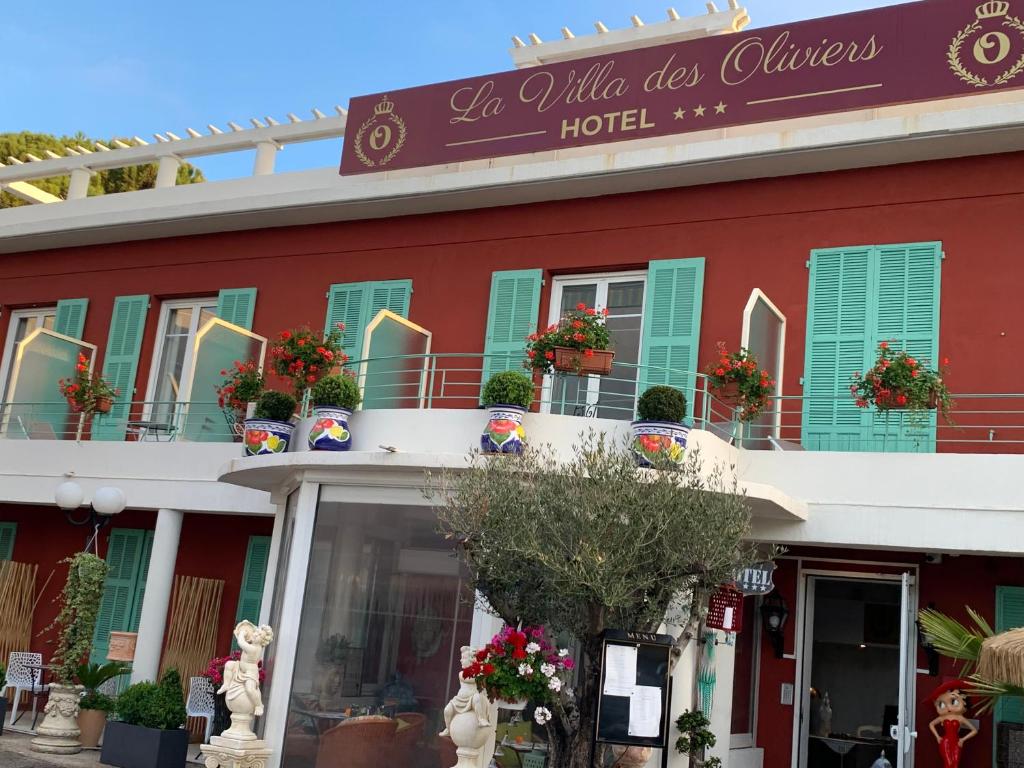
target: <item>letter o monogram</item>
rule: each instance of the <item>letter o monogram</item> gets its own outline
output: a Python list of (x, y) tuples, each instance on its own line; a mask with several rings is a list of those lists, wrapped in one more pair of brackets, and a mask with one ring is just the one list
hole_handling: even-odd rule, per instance
[(391, 143), (392, 135), (392, 131), (390, 127), (386, 125), (379, 125), (373, 129), (369, 138), (369, 145), (376, 151), (380, 151), (384, 149)]
[[(1011, 42), (1007, 35), (999, 31), (992, 31), (979, 38), (974, 46), (974, 57), (980, 64), (991, 65), (997, 64), (1006, 59), (1010, 52)], [(995, 48), (994, 55), (990, 55)]]

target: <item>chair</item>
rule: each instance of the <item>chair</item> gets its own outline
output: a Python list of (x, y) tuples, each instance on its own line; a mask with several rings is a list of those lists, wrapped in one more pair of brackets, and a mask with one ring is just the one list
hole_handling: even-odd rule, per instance
[(207, 677), (190, 677), (189, 682), (189, 689), (186, 704), (186, 716), (206, 719), (206, 723), (203, 743), (209, 742), (212, 730), (215, 710), (215, 696), (212, 682)]
[(426, 723), (426, 715), (415, 712), (405, 712), (396, 714), (396, 721), (401, 721), (394, 737), (395, 765), (412, 765), (411, 756), (415, 755), (424, 732)]
[(547, 754), (542, 752), (534, 751), (522, 755), (521, 760), (522, 768), (545, 768), (547, 761)]
[(448, 735), (444, 737), (438, 737), (437, 742), (439, 762), (439, 768), (452, 768), (458, 763), (457, 748)]
[(14, 688), (15, 692), (9, 724), (14, 725), (20, 717), (18, 710), (22, 693), (29, 692), (32, 697), (33, 729), (37, 718), (37, 705), (38, 697), (47, 693), (50, 686), (41, 684), (42, 672), (42, 654), (30, 652), (10, 652), (3, 690), (5, 695), (10, 688)]
[(379, 768), (387, 763), (386, 757), (390, 751), (398, 725), (397, 721), (381, 717), (361, 717), (345, 721), (321, 734), (316, 764), (317, 768)]

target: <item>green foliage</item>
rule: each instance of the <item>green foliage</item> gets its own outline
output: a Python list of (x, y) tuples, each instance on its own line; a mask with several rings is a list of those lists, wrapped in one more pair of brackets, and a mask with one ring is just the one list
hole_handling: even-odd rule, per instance
[(117, 715), (120, 720), (131, 725), (168, 730), (173, 730), (182, 726), (186, 719), (185, 706), (180, 677), (176, 670), (167, 670), (161, 679), (160, 683), (142, 682), (129, 686), (117, 699), (115, 709)]
[(91, 553), (81, 552), (61, 562), (68, 564), (68, 575), (60, 599), (60, 609), (53, 623), (47, 629), (59, 627), (59, 635), (51, 661), (51, 671), (57, 683), (68, 686), (73, 685), (76, 674), (83, 660), (91, 650), (94, 631), (108, 568), (106, 562)]
[(332, 406), (352, 410), (356, 408), (361, 401), (361, 395), (358, 385), (352, 376), (343, 374), (327, 376), (316, 382), (311, 389), (311, 402), (316, 406)]
[(671, 386), (659, 385), (650, 388), (639, 398), (637, 412), (640, 420), (664, 421), (680, 423), (685, 419), (687, 403), (685, 395), (679, 390)]
[(738, 403), (741, 408), (739, 417), (743, 421), (749, 421), (757, 417), (767, 406), (769, 397), (773, 394), (776, 383), (767, 370), (761, 369), (755, 356), (746, 347), (730, 353), (723, 342), (717, 342), (719, 360), (708, 365), (706, 370), (711, 388), (720, 390), (734, 384), (738, 389)]
[(542, 332), (535, 333), (527, 337), (527, 355), (529, 359), (525, 366), (544, 372), (552, 372), (555, 355), (554, 347), (565, 347), (578, 350), (586, 356), (592, 355), (594, 350), (608, 350), (610, 343), (610, 337), (606, 325), (607, 308), (599, 312), (594, 308), (581, 303), (575, 309), (565, 312), (559, 322), (549, 326)]
[(510, 405), (528, 409), (534, 400), (534, 386), (532, 380), (522, 372), (512, 370), (497, 373), (491, 376), (484, 386), (482, 394), (482, 401), (485, 406)]
[(862, 376), (858, 371), (853, 375), (850, 390), (856, 401), (856, 406), (864, 408), (873, 406), (880, 412), (895, 409), (907, 409), (910, 421), (919, 423), (923, 421), (923, 414), (937, 408), (948, 422), (953, 400), (944, 382), (945, 371), (928, 369), (917, 359), (905, 351), (893, 351), (890, 341), (879, 342), (879, 355), (875, 365)]
[(78, 682), (89, 692), (94, 692), (109, 680), (130, 672), (131, 666), (115, 661), (103, 664), (91, 663), (83, 663), (76, 669), (75, 676)]
[[(45, 159), (47, 149), (64, 156), (66, 147), (81, 145), (93, 150), (95, 141), (80, 132), (72, 136), (56, 136), (48, 134), (24, 131), (0, 133), (0, 162), (8, 163), (7, 157), (12, 156), (24, 161), (29, 153)], [(158, 164), (153, 163), (131, 167), (101, 171), (91, 178), (88, 190), (89, 196), (152, 188), (155, 184)], [(31, 181), (32, 186), (59, 197), (66, 197), (69, 183), (68, 175)], [(205, 180), (201, 170), (185, 162), (178, 168), (177, 185), (199, 183)], [(3, 191), (0, 195), (0, 209), (19, 206), (27, 203)], [(112, 140), (102, 140), (107, 147), (113, 144)]]
[[(703, 753), (706, 749), (716, 746), (716, 737), (710, 729), (710, 720), (700, 711), (691, 711), (687, 710), (676, 719), (676, 727), (681, 733), (676, 742), (676, 751), (682, 754)], [(705, 766), (710, 766), (710, 761), (700, 763)]]
[(295, 411), (297, 403), (296, 398), (289, 394), (273, 390), (267, 390), (260, 396), (255, 409), (255, 418), (286, 422), (291, 418)]
[(87, 693), (82, 696), (79, 702), (80, 709), (85, 710), (95, 710), (107, 712), (111, 712), (115, 710), (116, 706), (115, 700), (111, 697), (101, 693), (93, 691)]

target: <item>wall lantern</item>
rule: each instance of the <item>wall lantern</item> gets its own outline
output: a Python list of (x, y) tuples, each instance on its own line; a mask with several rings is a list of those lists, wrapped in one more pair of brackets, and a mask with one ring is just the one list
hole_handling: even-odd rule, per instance
[(763, 626), (770, 639), (776, 658), (781, 659), (784, 655), (784, 628), (789, 612), (784, 599), (777, 594), (765, 597), (760, 608)]
[(110, 522), (112, 518), (126, 508), (127, 502), (124, 491), (118, 488), (106, 486), (97, 488), (93, 494), (92, 501), (87, 514), (83, 514), (79, 511), (85, 500), (84, 490), (76, 482), (69, 480), (62, 483), (56, 488), (54, 496), (56, 505), (63, 511), (68, 522), (75, 526), (90, 525), (93, 529), (93, 535), (84, 551), (89, 550), (98, 537), (99, 531)]
[[(940, 660), (938, 651), (929, 639), (922, 627), (921, 623), (918, 619), (916, 622), (918, 644), (925, 652), (928, 663), (928, 672), (929, 676), (936, 677), (939, 673)], [(927, 605), (929, 610), (936, 610), (935, 602), (931, 602)]]

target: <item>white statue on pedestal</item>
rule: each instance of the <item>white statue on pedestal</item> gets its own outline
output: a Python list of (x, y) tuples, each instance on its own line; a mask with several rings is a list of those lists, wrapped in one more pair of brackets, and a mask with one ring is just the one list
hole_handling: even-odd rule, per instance
[(212, 736), (209, 744), (201, 746), (206, 768), (263, 768), (271, 752), (252, 730), (253, 718), (263, 715), (264, 709), (260, 687), (260, 664), (267, 646), (273, 639), (273, 630), (267, 625), (258, 627), (246, 620), (239, 623), (234, 630), (234, 635), (241, 652), (239, 659), (230, 661), (225, 665), (223, 683), (218, 693), (224, 693), (227, 707), (231, 713), (231, 727), (218, 736)]
[(466, 645), (462, 649), (462, 661), (459, 674), (460, 690), (444, 709), (445, 730), (439, 735), (449, 736), (457, 747), (458, 762), (449, 768), (488, 768), (495, 749), (497, 717), (497, 708), (489, 699), (486, 692), (480, 691), (474, 679), (465, 680), (461, 674), (461, 669), (472, 663), (474, 650)]

